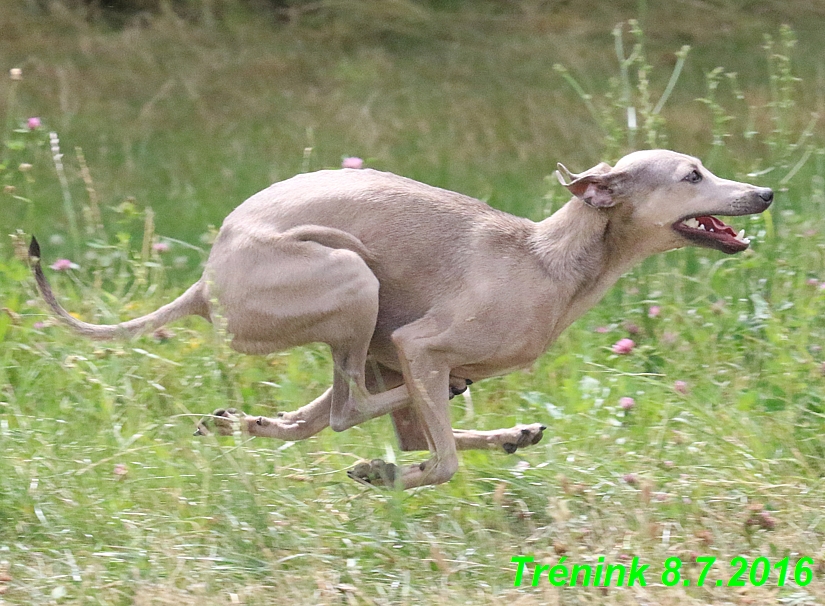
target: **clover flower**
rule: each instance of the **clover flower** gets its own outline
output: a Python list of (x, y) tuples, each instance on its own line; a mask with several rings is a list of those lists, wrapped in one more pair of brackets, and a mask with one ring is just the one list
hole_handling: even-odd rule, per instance
[(341, 166), (344, 168), (360, 169), (363, 168), (364, 162), (362, 158), (356, 157), (347, 157), (343, 159)]
[(70, 269), (79, 269), (79, 265), (67, 259), (59, 259), (49, 267), (56, 271), (66, 271)]
[(627, 338), (623, 338), (616, 342), (612, 347), (612, 351), (617, 354), (621, 355), (625, 355), (631, 353), (635, 346), (635, 342), (631, 339)]

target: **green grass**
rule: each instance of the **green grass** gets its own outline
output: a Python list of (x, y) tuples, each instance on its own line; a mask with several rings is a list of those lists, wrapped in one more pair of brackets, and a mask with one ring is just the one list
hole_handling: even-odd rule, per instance
[[(265, 357), (240, 356), (201, 319), (180, 321), (164, 341), (148, 335), (129, 342), (90, 343), (71, 334), (47, 314), (9, 238), (0, 245), (0, 339), (0, 603), (221, 604), (825, 604), (825, 354), (825, 231), (825, 142), (810, 113), (822, 109), (822, 10), (805, 2), (689, 3), (456, 4), (449, 9), (408, 3), (356, 3), (276, 25), (228, 8), (214, 28), (161, 17), (147, 27), (110, 30), (60, 10), (45, 14), (1, 6), (0, 65), (23, 68), (24, 80), (0, 82), (2, 233), (38, 234), (48, 263), (66, 256), (81, 269), (50, 276), (68, 308), (89, 320), (110, 322), (138, 315), (171, 299), (196, 278), (216, 225), (249, 194), (303, 170), (339, 166), (342, 155), (362, 155), (368, 164), (486, 199), (497, 207), (537, 219), (564, 202), (562, 190), (545, 179), (558, 160), (577, 171), (645, 143), (648, 130), (628, 132), (623, 90), (643, 117), (664, 91), (682, 45), (691, 45), (682, 73), (655, 126), (659, 143), (700, 156), (718, 174), (776, 188), (777, 201), (769, 214), (732, 221), (755, 238), (751, 251), (734, 257), (689, 249), (648, 260), (620, 281), (603, 302), (572, 326), (532, 369), (473, 385), (474, 417), (455, 398), (455, 427), (488, 429), (541, 420), (550, 426), (543, 443), (518, 453), (464, 452), (460, 472), (446, 485), (400, 494), (363, 489), (343, 473), (359, 459), (392, 456), (414, 462), (422, 455), (398, 453), (386, 418), (298, 443), (191, 436), (198, 415), (228, 405), (259, 415), (297, 408), (327, 388), (332, 367), (324, 347), (309, 347)], [(731, 558), (815, 558), (816, 577), (810, 585), (777, 587), (775, 575), (763, 587), (662, 587), (660, 574), (666, 557), (717, 556), (713, 580), (732, 576)], [(564, 555), (570, 564), (637, 557), (651, 565), (647, 589), (513, 587), (512, 556), (529, 554), (550, 565)], [(610, 31), (628, 18), (639, 18), (642, 35), (623, 27), (625, 53), (642, 43), (623, 84)], [(66, 181), (62, 186), (49, 150), (48, 130), (58, 132)], [(562, 64), (593, 103), (593, 114), (553, 64)], [(629, 334), (638, 345), (630, 356), (612, 354), (611, 345)], [(36, 114), (45, 127), (29, 132), (24, 120)], [(626, 395), (636, 400), (628, 413), (617, 404)], [(159, 241), (171, 244), (168, 253), (151, 249)]]

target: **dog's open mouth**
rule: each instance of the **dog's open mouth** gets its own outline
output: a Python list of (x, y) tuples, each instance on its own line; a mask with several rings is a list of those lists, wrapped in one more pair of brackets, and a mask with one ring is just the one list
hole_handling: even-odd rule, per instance
[(733, 228), (717, 218), (709, 215), (687, 218), (673, 224), (673, 229), (684, 237), (701, 246), (717, 249), (728, 254), (740, 252), (748, 248), (751, 239), (745, 237), (745, 229), (737, 233)]

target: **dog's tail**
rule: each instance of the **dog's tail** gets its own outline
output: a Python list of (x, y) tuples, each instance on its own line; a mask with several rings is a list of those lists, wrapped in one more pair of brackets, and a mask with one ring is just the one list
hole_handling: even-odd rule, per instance
[(40, 245), (33, 237), (29, 249), (29, 259), (38, 288), (45, 301), (62, 320), (80, 334), (93, 339), (100, 340), (129, 337), (155, 329), (167, 323), (188, 315), (200, 315), (209, 319), (208, 305), (204, 295), (204, 284), (201, 280), (197, 282), (175, 300), (144, 316), (114, 325), (96, 325), (78, 320), (62, 307), (56, 299), (49, 283), (42, 270), (40, 260)]

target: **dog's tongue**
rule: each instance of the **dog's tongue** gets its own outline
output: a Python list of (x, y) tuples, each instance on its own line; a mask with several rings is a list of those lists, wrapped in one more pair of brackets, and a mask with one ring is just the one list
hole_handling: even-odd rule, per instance
[(695, 219), (704, 227), (706, 231), (721, 233), (725, 233), (735, 237), (736, 233), (731, 227), (715, 217), (711, 216), (700, 216)]

